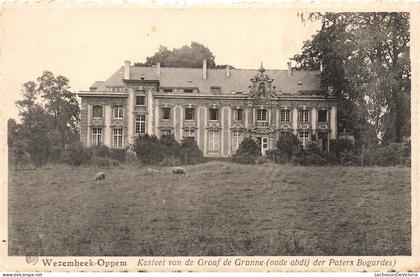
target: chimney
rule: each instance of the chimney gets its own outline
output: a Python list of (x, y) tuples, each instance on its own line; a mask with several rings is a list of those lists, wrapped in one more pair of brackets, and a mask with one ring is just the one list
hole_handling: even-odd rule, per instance
[(203, 66), (202, 71), (203, 79), (206, 80), (207, 78), (207, 63), (206, 59), (203, 59)]
[(124, 70), (124, 79), (130, 79), (130, 61), (125, 61)]
[(156, 67), (156, 71), (157, 77), (160, 77), (161, 72), (160, 67), (160, 62), (157, 62)]
[(290, 78), (292, 74), (291, 63), (291, 62), (287, 62), (288, 70), (288, 75)]
[(226, 78), (229, 78), (230, 76), (230, 67), (228, 64), (225, 68), (225, 74)]

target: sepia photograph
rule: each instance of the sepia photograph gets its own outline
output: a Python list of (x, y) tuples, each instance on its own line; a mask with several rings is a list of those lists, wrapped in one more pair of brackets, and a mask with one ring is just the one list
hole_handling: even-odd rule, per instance
[(412, 256), (410, 13), (403, 11), (346, 12), (288, 9), (263, 9), (125, 8), (41, 5), (9, 5), (2, 16), (2, 115), (7, 124), (7, 256), (27, 256), (28, 265), (33, 257), (52, 256), (101, 256), (176, 257), (199, 256)]

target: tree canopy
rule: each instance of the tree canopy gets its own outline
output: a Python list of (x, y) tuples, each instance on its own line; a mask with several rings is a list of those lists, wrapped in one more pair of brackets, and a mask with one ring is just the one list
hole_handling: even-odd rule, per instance
[(54, 76), (50, 71), (46, 71), (35, 81), (29, 81), (23, 84), (22, 94), (23, 99), (16, 102), (21, 120), (21, 124), (11, 121), (9, 122), (11, 142), (19, 141), (30, 155), (36, 165), (42, 165), (53, 155), (54, 151), (61, 151), (65, 146), (78, 139), (79, 129), (79, 106), (75, 95), (70, 92), (69, 81), (66, 77), (60, 75)]
[(310, 70), (319, 69), (321, 62), (323, 66), (322, 79), (322, 88), (331, 90), (341, 99), (339, 113), (339, 126), (341, 130), (346, 129), (354, 133), (358, 139), (365, 141), (372, 137), (372, 133), (384, 143), (400, 142), (406, 137), (410, 137), (410, 111), (411, 71), (409, 53), (410, 44), (409, 23), (409, 13), (312, 13), (305, 19), (321, 21), (321, 29), (309, 40), (305, 42), (301, 53), (296, 55), (292, 58), (296, 63), (296, 68)]
[(146, 58), (146, 63), (136, 63), (139, 65), (154, 65), (160, 62), (161, 66), (168, 67), (189, 67), (198, 68), (202, 67), (203, 59), (207, 59), (207, 65), (210, 69), (216, 67), (215, 61), (215, 57), (208, 47), (196, 42), (191, 42), (190, 46), (185, 45), (179, 48), (175, 48), (171, 50), (164, 46), (160, 46), (157, 52), (153, 55)]

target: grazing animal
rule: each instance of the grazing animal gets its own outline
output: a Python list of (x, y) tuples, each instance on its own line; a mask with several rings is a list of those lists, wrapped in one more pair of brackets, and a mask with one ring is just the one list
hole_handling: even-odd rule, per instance
[(186, 170), (184, 168), (178, 167), (174, 167), (172, 171), (174, 175), (175, 174), (179, 176), (179, 177), (183, 175), (187, 176)]
[(100, 172), (96, 174), (95, 181), (102, 180), (106, 179), (105, 178), (105, 173), (104, 172)]

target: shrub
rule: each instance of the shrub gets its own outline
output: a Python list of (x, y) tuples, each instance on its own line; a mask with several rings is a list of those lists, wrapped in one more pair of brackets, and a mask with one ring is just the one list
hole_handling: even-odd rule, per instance
[(106, 157), (94, 156), (92, 159), (92, 164), (97, 167), (104, 168), (117, 167), (120, 165), (119, 161), (111, 159), (110, 157)]
[(69, 145), (67, 149), (64, 150), (62, 157), (62, 161), (66, 163), (76, 167), (79, 166), (84, 163), (85, 164), (89, 163), (91, 161), (93, 153), (90, 149), (85, 148), (80, 141), (78, 141)]
[(276, 161), (277, 163), (281, 163), (288, 162), (292, 161), (294, 156), (299, 150), (299, 142), (295, 134), (289, 133), (285, 133), (287, 134), (281, 134), (276, 144), (277, 153)]
[(169, 167), (177, 166), (181, 165), (183, 163), (179, 158), (173, 157), (166, 157), (158, 164), (161, 166), (171, 166)]
[(109, 148), (105, 145), (100, 145), (96, 146), (92, 146), (91, 148), (91, 152), (92, 151), (94, 156), (101, 157), (108, 157), (110, 156), (110, 152)]
[(363, 155), (363, 159), (364, 165), (392, 166), (397, 165), (409, 165), (410, 158), (410, 154), (411, 150), (407, 149), (410, 145), (407, 143), (391, 143), (387, 145), (378, 145), (374, 147), (371, 147), (366, 150)]
[(109, 156), (111, 159), (119, 161), (120, 163), (124, 163), (126, 160), (126, 150), (124, 149), (110, 149), (109, 152)]
[(46, 164), (50, 159), (52, 148), (52, 144), (45, 131), (41, 129), (37, 129), (31, 133), (32, 138), (28, 144), (28, 151), (30, 155), (32, 161), (36, 167), (40, 167)]
[(253, 164), (260, 155), (261, 157), (261, 152), (260, 147), (255, 140), (250, 137), (246, 138), (244, 138), (235, 154), (232, 156), (232, 160), (236, 162), (241, 163)]
[(164, 157), (161, 145), (158, 138), (153, 135), (153, 136), (146, 134), (137, 137), (134, 143), (134, 150), (136, 154), (140, 161), (146, 164), (156, 164), (163, 160)]
[(324, 154), (320, 149), (317, 143), (315, 142), (309, 142), (304, 150), (301, 146), (298, 151), (296, 153), (294, 157), (294, 162), (300, 165), (308, 166), (311, 165), (318, 166), (327, 164), (327, 160)]
[(172, 134), (169, 135), (164, 135), (160, 138), (159, 143), (161, 146), (161, 151), (164, 155), (162, 156), (176, 158), (180, 156), (181, 146)]
[(184, 164), (193, 164), (200, 163), (204, 161), (203, 153), (202, 152), (199, 148), (194, 138), (184, 138), (180, 147), (180, 154), (179, 156), (180, 160), (184, 162)]

